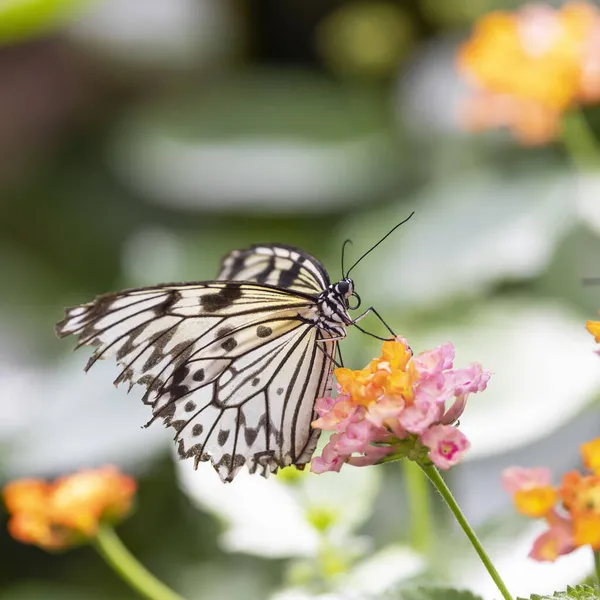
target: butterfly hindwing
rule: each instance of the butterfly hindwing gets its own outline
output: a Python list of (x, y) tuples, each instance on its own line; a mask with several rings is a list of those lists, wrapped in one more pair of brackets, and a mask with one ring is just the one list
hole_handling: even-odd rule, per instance
[(311, 255), (293, 246), (264, 244), (253, 246), (247, 249), (233, 251), (224, 258), (218, 279), (252, 281), (262, 284), (269, 284), (281, 289), (287, 289), (310, 295), (317, 295), (327, 288), (330, 282), (327, 272), (321, 263)]

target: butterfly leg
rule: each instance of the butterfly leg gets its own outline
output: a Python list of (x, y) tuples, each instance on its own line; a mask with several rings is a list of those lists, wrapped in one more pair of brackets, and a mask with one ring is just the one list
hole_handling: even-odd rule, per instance
[[(318, 345), (317, 346), (317, 347), (337, 368), (342, 367), (343, 367), (343, 363), (344, 362), (340, 363), (335, 359), (335, 357), (327, 353), (327, 352), (322, 346)], [(339, 344), (337, 348), (339, 352)], [(340, 354), (340, 360), (341, 358), (341, 352)]]
[[(396, 338), (396, 334), (381, 316), (375, 308), (371, 306), (355, 319), (350, 323), (353, 325), (360, 331), (377, 339), (384, 341), (392, 341)], [(383, 338), (367, 331), (356, 324), (365, 317), (372, 312), (376, 316), (391, 334), (393, 338)]]

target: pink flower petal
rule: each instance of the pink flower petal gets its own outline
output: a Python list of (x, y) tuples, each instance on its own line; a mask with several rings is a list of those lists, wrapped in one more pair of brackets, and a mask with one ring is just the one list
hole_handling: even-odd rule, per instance
[(374, 446), (370, 445), (363, 456), (355, 457), (351, 457), (347, 460), (348, 464), (355, 466), (369, 466), (378, 463), (383, 458), (392, 452), (395, 448), (384, 446)]
[(447, 425), (434, 425), (425, 431), (420, 438), (420, 442), (425, 446), (429, 448), (429, 458), (439, 469), (447, 469), (459, 463), (462, 458), (470, 447), (470, 443), (466, 437), (460, 430), (455, 427)]
[(460, 417), (464, 411), (466, 404), (467, 398), (467, 394), (463, 394), (465, 395), (458, 396), (455, 401), (450, 407), (444, 414), (440, 420), (440, 424), (449, 425), (454, 424)]
[(455, 355), (454, 345), (450, 342), (444, 344), (439, 346), (432, 350), (424, 351), (412, 360), (420, 375), (432, 375), (452, 368)]
[(354, 452), (363, 452), (369, 447), (371, 440), (372, 426), (368, 421), (364, 420), (359, 422), (349, 424), (345, 432), (340, 434), (335, 445), (335, 451), (341, 455), (349, 456)]
[(455, 395), (457, 396), (469, 393), (474, 393), (484, 391), (491, 376), (490, 372), (482, 369), (482, 366), (478, 363), (473, 363), (464, 369), (455, 370), (453, 374)]
[(507, 468), (502, 472), (501, 479), (503, 487), (509, 494), (514, 495), (517, 491), (549, 486), (551, 483), (551, 471), (547, 468), (525, 468), (516, 466)]
[(400, 415), (398, 421), (399, 425), (407, 431), (412, 433), (421, 434), (431, 425), (439, 420), (443, 413), (443, 407), (434, 399), (423, 397), (418, 397), (412, 405), (408, 406)]
[(560, 556), (569, 553), (575, 549), (574, 539), (570, 527), (557, 525), (552, 527), (543, 533), (535, 540), (532, 548), (528, 556), (533, 559), (539, 561), (546, 561), (553, 562)]
[(326, 396), (317, 399), (315, 403), (315, 410), (320, 417), (324, 416), (330, 412), (341, 397), (341, 396), (334, 398)]

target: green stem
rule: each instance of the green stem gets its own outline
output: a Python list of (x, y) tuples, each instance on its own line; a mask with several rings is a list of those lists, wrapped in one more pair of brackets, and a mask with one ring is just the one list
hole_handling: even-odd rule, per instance
[(513, 600), (499, 574), (484, 549), (478, 538), (466, 519), (448, 487), (438, 471), (434, 466), (427, 466), (419, 465), (426, 475), (445, 501), (474, 548), (485, 567), (501, 593), (505, 600)]
[(410, 538), (412, 547), (424, 553), (428, 552), (431, 547), (432, 534), (431, 511), (431, 505), (427, 480), (422, 471), (415, 462), (406, 459), (401, 462), (404, 470), (404, 479), (406, 484), (407, 496), (411, 521)]
[(101, 525), (97, 535), (94, 541), (94, 545), (99, 553), (105, 560), (122, 578), (126, 582), (141, 595), (149, 600), (184, 600), (148, 571), (137, 560), (127, 549), (116, 534), (113, 528), (107, 525)]
[(597, 169), (600, 164), (600, 147), (581, 109), (574, 109), (563, 116), (562, 138), (563, 144), (570, 156), (573, 163), (578, 170), (583, 171), (588, 171), (592, 169)]
[(598, 551), (594, 551), (594, 560), (596, 575), (599, 585), (600, 583), (600, 550), (596, 550)]

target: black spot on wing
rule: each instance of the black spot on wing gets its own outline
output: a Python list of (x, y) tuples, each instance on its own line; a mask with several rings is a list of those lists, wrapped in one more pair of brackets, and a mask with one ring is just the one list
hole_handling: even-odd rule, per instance
[(257, 336), (261, 338), (265, 338), (271, 335), (272, 333), (272, 328), (263, 325), (259, 325), (257, 328), (256, 332)]
[(232, 351), (238, 344), (236, 340), (232, 337), (224, 341), (221, 345), (222, 348), (228, 352)]
[(207, 312), (217, 312), (226, 308), (232, 305), (242, 297), (242, 290), (240, 284), (234, 283), (229, 283), (226, 287), (222, 288), (219, 292), (202, 296), (201, 301), (202, 308)]

